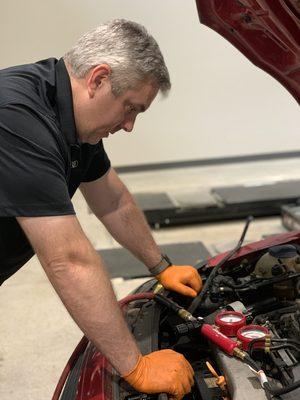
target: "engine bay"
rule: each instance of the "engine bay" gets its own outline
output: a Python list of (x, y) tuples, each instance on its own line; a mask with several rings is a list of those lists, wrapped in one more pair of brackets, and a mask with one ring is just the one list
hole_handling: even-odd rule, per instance
[[(162, 295), (192, 313), (194, 319), (186, 322), (168, 306), (153, 300), (140, 300), (129, 303), (126, 310), (127, 321), (144, 354), (159, 349), (170, 348), (183, 354), (193, 366), (195, 373), (195, 384), (191, 393), (184, 399), (226, 400), (263, 399), (300, 399), (300, 392), (300, 247), (297, 242), (271, 246), (235, 259), (229, 259), (233, 252), (225, 257), (213, 268), (207, 262), (197, 267), (204, 284), (202, 291), (195, 300), (165, 290)], [(236, 352), (242, 351), (249, 357), (257, 368), (225, 351), (221, 344), (210, 335), (205, 335), (203, 326), (208, 326), (214, 336), (218, 332), (236, 346)], [(135, 393), (123, 382), (117, 382), (114, 389), (117, 393), (117, 398), (130, 400), (158, 398), (154, 396)], [(147, 292), (155, 290), (156, 280), (146, 282), (137, 292)]]

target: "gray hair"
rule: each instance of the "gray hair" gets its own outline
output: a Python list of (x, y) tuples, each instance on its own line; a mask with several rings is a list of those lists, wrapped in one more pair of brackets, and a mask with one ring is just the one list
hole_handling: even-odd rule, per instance
[(111, 69), (111, 77), (112, 90), (115, 95), (119, 95), (128, 89), (133, 88), (139, 83), (146, 80), (150, 80), (159, 88), (162, 93), (167, 93), (171, 86), (168, 70), (165, 64), (163, 56), (156, 41), (146, 30), (142, 25), (134, 22), (122, 19), (116, 19), (99, 26), (80, 37), (72, 49), (64, 55), (64, 59), (69, 65), (74, 76), (78, 78), (83, 78), (90, 69), (100, 64), (108, 64)]

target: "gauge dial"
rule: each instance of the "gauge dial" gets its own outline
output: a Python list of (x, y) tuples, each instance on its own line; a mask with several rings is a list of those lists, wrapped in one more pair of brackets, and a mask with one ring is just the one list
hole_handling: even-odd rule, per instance
[(260, 330), (256, 329), (251, 329), (243, 331), (242, 335), (247, 338), (253, 339), (257, 339), (265, 337), (266, 333)]
[(229, 323), (242, 321), (243, 317), (242, 315), (228, 314), (226, 315), (224, 315), (220, 317), (222, 321)]
[(217, 315), (215, 319), (215, 323), (219, 328), (220, 332), (229, 337), (237, 336), (236, 335), (237, 331), (242, 327), (246, 325), (246, 319), (244, 315), (242, 313), (233, 311), (222, 311)]

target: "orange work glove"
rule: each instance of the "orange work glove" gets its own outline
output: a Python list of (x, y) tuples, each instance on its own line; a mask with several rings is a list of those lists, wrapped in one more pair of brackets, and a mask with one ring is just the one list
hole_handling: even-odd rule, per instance
[(171, 399), (179, 400), (191, 391), (191, 386), (195, 383), (193, 378), (194, 372), (190, 364), (183, 355), (167, 348), (166, 350), (156, 351), (144, 356), (140, 356), (136, 365), (132, 371), (123, 375), (123, 378), (135, 389), (140, 392), (147, 393), (165, 393), (169, 394)]
[(179, 266), (173, 265), (168, 267), (163, 271), (156, 276), (157, 279), (166, 289), (174, 291), (186, 296), (196, 297), (202, 288), (202, 280), (196, 269), (191, 266)]

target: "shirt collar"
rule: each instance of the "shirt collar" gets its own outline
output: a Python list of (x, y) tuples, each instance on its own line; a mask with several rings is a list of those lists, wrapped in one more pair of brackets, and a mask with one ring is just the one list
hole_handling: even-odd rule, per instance
[(66, 140), (69, 145), (78, 145), (80, 144), (77, 136), (75, 123), (74, 116), (73, 101), (72, 96), (72, 90), (69, 75), (62, 57), (56, 64), (56, 97), (58, 113), (62, 132)]

